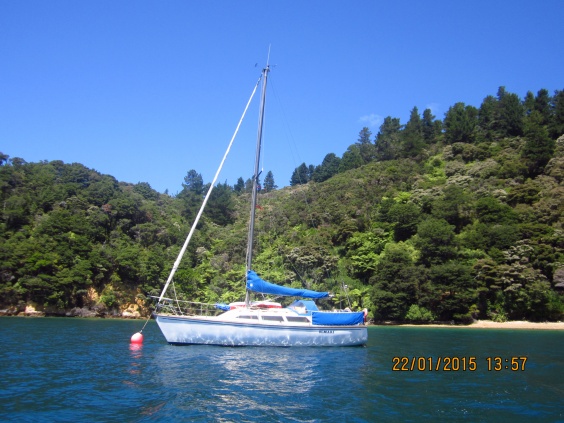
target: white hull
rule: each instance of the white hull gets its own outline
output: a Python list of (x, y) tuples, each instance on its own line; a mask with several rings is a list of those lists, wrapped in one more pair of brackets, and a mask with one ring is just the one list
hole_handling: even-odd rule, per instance
[(211, 317), (198, 317), (178, 316), (155, 314), (156, 321), (167, 341), (172, 344), (201, 344), (231, 346), (353, 346), (364, 345), (367, 341), (367, 327), (363, 325), (347, 326), (330, 326), (300, 325), (242, 322), (242, 323), (221, 319), (221, 316)]

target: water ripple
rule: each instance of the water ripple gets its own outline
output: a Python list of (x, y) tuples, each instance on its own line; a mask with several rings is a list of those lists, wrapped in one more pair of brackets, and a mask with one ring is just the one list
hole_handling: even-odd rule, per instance
[[(369, 328), (369, 346), (362, 348), (282, 348), (190, 346), (179, 347), (166, 344), (156, 325), (151, 322), (144, 331), (145, 343), (138, 346), (129, 344), (129, 337), (138, 330), (141, 322), (112, 320), (0, 318), (0, 365), (3, 382), (0, 392), (0, 420), (11, 422), (75, 422), (79, 421), (122, 422), (349, 422), (445, 420), (452, 421), (564, 421), (560, 404), (564, 390), (561, 378), (564, 362), (560, 354), (563, 334), (549, 331), (533, 332), (447, 330), (424, 328)], [(477, 356), (481, 368), (475, 372), (392, 372), (392, 357), (403, 356)], [(485, 368), (485, 356), (527, 355), (529, 359), (526, 372), (488, 372)]]

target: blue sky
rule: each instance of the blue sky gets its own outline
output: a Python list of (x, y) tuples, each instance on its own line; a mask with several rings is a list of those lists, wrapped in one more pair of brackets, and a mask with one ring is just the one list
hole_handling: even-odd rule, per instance
[[(125, 182), (147, 182), (159, 192), (177, 193), (189, 169), (196, 169), (207, 182), (211, 182), (271, 47), (271, 71), (265, 124), (263, 162), (264, 172), (271, 170), (278, 186), (287, 186), (293, 170), (303, 162), (319, 165), (327, 153), (341, 154), (356, 141), (363, 126), (368, 126), (375, 136), (384, 116), (399, 117), (405, 124), (413, 107), (430, 108), (439, 119), (457, 101), (479, 107), (484, 97), (496, 94), (500, 85), (524, 98), (527, 91), (564, 89), (564, 2), (560, 0), (513, 1), (441, 1), (229, 0), (183, 1), (111, 0), (0, 0), (0, 152), (32, 162), (62, 160), (66, 163), (77, 162)], [(234, 184), (238, 177), (248, 178), (252, 174), (258, 107), (257, 95), (218, 181)]]

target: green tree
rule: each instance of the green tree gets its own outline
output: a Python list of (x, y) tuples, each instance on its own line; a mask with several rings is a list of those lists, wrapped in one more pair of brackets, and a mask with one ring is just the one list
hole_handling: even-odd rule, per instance
[(505, 87), (501, 86), (498, 91), (498, 102), (499, 126), (502, 136), (518, 136), (523, 135), (523, 128), (524, 108), (519, 97), (515, 94), (506, 92)]
[(16, 194), (17, 195), (12, 195), (4, 201), (3, 208), (3, 219), (9, 229), (16, 229), (21, 227), (27, 223), (31, 216), (29, 214), (29, 207), (30, 203), (27, 198)]
[(368, 127), (363, 127), (359, 134), (358, 140), (356, 144), (358, 145), (360, 153), (362, 159), (365, 164), (370, 162), (374, 159), (375, 155), (375, 145), (371, 142), (370, 138), (372, 134)]
[(564, 90), (557, 90), (552, 98), (551, 104), (553, 113), (552, 122), (549, 128), (549, 133), (554, 140), (564, 134)]
[(251, 193), (253, 188), (253, 180), (250, 178), (248, 178), (245, 182), (245, 183), (244, 191), (247, 193)]
[(264, 187), (263, 187), (265, 192), (270, 192), (278, 188), (276, 184), (275, 183), (273, 173), (270, 171), (268, 171), (265, 177), (264, 182)]
[(379, 254), (383, 251), (385, 244), (391, 240), (389, 234), (383, 231), (368, 232), (356, 232), (346, 241), (346, 255), (351, 263), (353, 271), (357, 276), (364, 278), (369, 278), (373, 273), (379, 261)]
[(501, 259), (501, 251), (505, 250), (513, 245), (519, 238), (518, 226), (511, 224), (488, 224), (476, 222), (466, 227), (460, 235), (460, 241), (464, 247), (475, 250), (482, 250), (488, 252), (488, 254), (496, 259)]
[(470, 223), (472, 218), (473, 211), (471, 197), (463, 188), (456, 185), (448, 185), (444, 190), (441, 197), (432, 202), (432, 215), (437, 218), (446, 220), (447, 222), (455, 227), (457, 232)]
[(376, 159), (381, 161), (386, 160), (391, 160), (399, 157), (400, 147), (401, 147), (400, 142), (401, 130), (400, 119), (388, 116), (384, 120), (376, 137)]
[(549, 135), (546, 126), (542, 123), (544, 118), (539, 111), (535, 110), (527, 118), (525, 126), (525, 137), (526, 141), (522, 151), (522, 156), (526, 161), (530, 176), (533, 177), (541, 173), (544, 168), (553, 155), (555, 147), (555, 142)]
[(236, 192), (238, 194), (242, 193), (245, 189), (245, 183), (242, 177), (239, 177), (237, 180), (236, 184), (234, 186), (234, 192)]
[(453, 319), (467, 322), (471, 321), (470, 310), (471, 305), (477, 302), (476, 283), (472, 275), (471, 267), (460, 263), (452, 262), (449, 262), (434, 266), (430, 269), (429, 274), (431, 285), (431, 292), (428, 300), (430, 309), (435, 312), (439, 319), (444, 321)]
[(530, 91), (528, 91), (523, 101), (523, 105), (526, 116), (530, 115), (531, 112), (535, 110), (535, 98), (534, 94)]
[(429, 144), (435, 141), (436, 136), (440, 133), (441, 129), (441, 122), (436, 120), (435, 116), (432, 113), (431, 109), (424, 109), (423, 116), (421, 124), (422, 125), (421, 129), (424, 141)]
[(476, 201), (476, 214), (481, 223), (506, 224), (511, 224), (516, 222), (518, 216), (512, 208), (493, 197), (487, 196), (489, 197), (483, 197)]
[(541, 321), (554, 318), (561, 315), (563, 309), (562, 304), (550, 289), (550, 285), (546, 277), (538, 270), (533, 268), (530, 262), (531, 255), (534, 250), (531, 246), (524, 242), (520, 242), (508, 249), (497, 263), (488, 259), (478, 261), (474, 266), (475, 279), (481, 285), (480, 292), (480, 307), (483, 314), (494, 319), (511, 319)]
[(17, 168), (25, 166), (27, 163), (23, 158), (15, 157), (10, 160), (12, 165)]
[(418, 303), (421, 293), (421, 289), (424, 284), (426, 271), (414, 265), (412, 255), (404, 243), (388, 243), (379, 261), (374, 276), (369, 280), (373, 286), (371, 294), (371, 299), (376, 309), (374, 314), (377, 320), (403, 320), (412, 304)]
[(359, 133), (359, 136), (357, 141), (357, 145), (367, 145), (372, 144), (371, 139), (372, 134), (369, 128), (367, 127), (363, 127)]
[(183, 191), (188, 191), (197, 195), (202, 195), (204, 191), (204, 184), (202, 176), (196, 170), (192, 169), (188, 171), (188, 172), (184, 179), (183, 187)]
[(419, 249), (421, 254), (420, 259), (421, 263), (429, 267), (430, 266), (444, 263), (456, 257), (457, 251), (457, 244), (454, 231), (454, 226), (450, 225), (443, 219), (436, 219), (432, 218), (423, 221), (418, 225), (417, 232), (417, 236), (414, 241), (415, 246)]
[(466, 106), (464, 103), (460, 102), (449, 108), (445, 116), (444, 122), (445, 130), (445, 139), (450, 144), (458, 142), (465, 142), (470, 143), (474, 141), (475, 137), (475, 130), (477, 126), (477, 122), (478, 110), (472, 106)]
[(292, 174), (290, 182), (290, 185), (293, 186), (307, 183), (310, 179), (310, 171), (308, 167), (305, 163), (303, 163), (298, 167), (296, 168)]
[(542, 125), (550, 125), (552, 118), (552, 112), (551, 107), (552, 99), (549, 94), (548, 90), (542, 89), (537, 92), (537, 96), (535, 97), (534, 110), (540, 113), (542, 117)]
[(333, 153), (328, 153), (325, 157), (321, 165), (317, 166), (313, 172), (312, 179), (316, 182), (322, 182), (330, 178), (338, 173), (341, 159)]
[(417, 106), (411, 109), (410, 118), (402, 132), (401, 138), (402, 142), (402, 155), (405, 157), (412, 157), (419, 154), (424, 145), (423, 130), (423, 123), (419, 114)]
[(135, 192), (141, 195), (147, 200), (157, 200), (159, 197), (159, 193), (151, 188), (150, 184), (147, 182), (140, 182), (133, 186), (134, 193)]
[[(102, 176), (96, 176), (90, 179), (90, 181), (84, 192), (85, 200), (98, 206), (108, 203), (114, 196), (119, 195), (119, 185), (116, 179), (108, 175), (104, 175)], [(147, 186), (134, 186), (133, 190), (140, 193), (142, 195), (147, 195), (154, 198), (159, 195), (149, 187), (148, 183)]]
[(405, 203), (396, 203), (391, 206), (387, 213), (387, 221), (393, 224), (394, 230), (394, 239), (397, 241), (404, 241), (410, 238), (417, 232), (417, 226), (421, 218), (421, 213), (419, 207), (412, 202), (407, 202)]
[(360, 148), (357, 144), (353, 144), (348, 147), (340, 161), (339, 166), (339, 170), (338, 168), (339, 173), (345, 172), (345, 171), (358, 168), (363, 165), (363, 160), (360, 152)]
[(231, 187), (226, 183), (222, 184), (220, 183), (215, 186), (210, 195), (209, 201), (204, 213), (215, 223), (221, 226), (225, 226), (234, 222), (234, 213), (235, 209), (233, 199), (233, 195)]
[(183, 204), (183, 215), (191, 222), (196, 216), (198, 211), (201, 206), (203, 198), (205, 185), (204, 185), (202, 175), (197, 172), (196, 170), (192, 169), (187, 174), (184, 179), (183, 188), (181, 192), (177, 196)]
[(5, 153), (0, 152), (0, 166), (1, 166), (8, 162), (9, 159), (9, 155), (3, 154)]
[(497, 133), (496, 132), (499, 125), (499, 121), (497, 100), (494, 96), (488, 95), (482, 102), (478, 112), (478, 124), (480, 131), (480, 137), (479, 141), (484, 142), (496, 137)]
[(405, 320), (413, 322), (431, 322), (434, 318), (433, 314), (428, 310), (415, 304), (412, 304), (409, 309), (405, 317)]

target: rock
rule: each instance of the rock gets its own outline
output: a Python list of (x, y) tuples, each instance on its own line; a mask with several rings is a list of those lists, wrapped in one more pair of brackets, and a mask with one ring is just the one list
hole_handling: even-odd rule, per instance
[(68, 317), (79, 317), (86, 318), (97, 317), (97, 313), (94, 311), (87, 308), (83, 308), (75, 307), (65, 314)]
[(26, 305), (25, 310), (22, 312), (18, 313), (18, 316), (37, 317), (43, 317), (45, 316), (45, 312), (41, 311), (37, 311), (33, 305)]
[(138, 311), (134, 311), (126, 310), (122, 312), (122, 317), (125, 318), (140, 318), (141, 316), (139, 312)]

